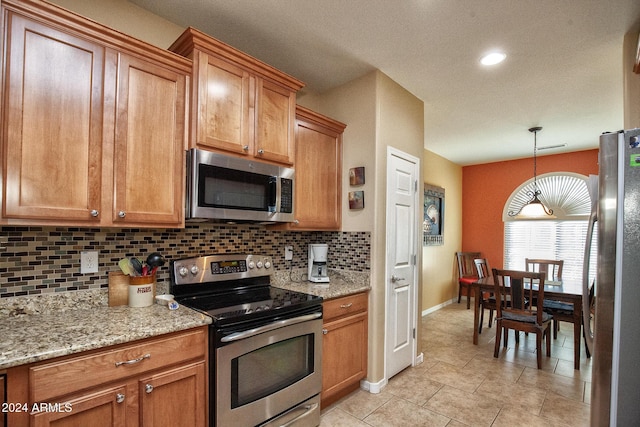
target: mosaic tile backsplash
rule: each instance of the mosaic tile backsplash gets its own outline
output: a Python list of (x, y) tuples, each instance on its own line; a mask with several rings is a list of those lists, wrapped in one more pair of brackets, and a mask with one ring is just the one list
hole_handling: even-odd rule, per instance
[[(276, 271), (306, 267), (308, 243), (325, 243), (329, 244), (328, 268), (334, 269), (367, 272), (370, 268), (370, 232), (298, 232), (276, 231), (257, 225), (187, 224), (186, 229), (137, 229), (29, 227), (0, 227), (0, 297), (8, 297), (101, 288), (108, 287), (108, 272), (118, 271), (118, 261), (125, 257), (137, 257), (144, 260), (150, 252), (160, 252), (167, 260), (218, 253), (253, 253), (272, 256)], [(88, 250), (99, 252), (99, 272), (94, 274), (80, 274), (80, 252)], [(157, 283), (169, 282), (169, 269), (167, 264), (157, 272)], [(284, 245), (291, 245), (294, 249), (293, 261), (284, 261)]]

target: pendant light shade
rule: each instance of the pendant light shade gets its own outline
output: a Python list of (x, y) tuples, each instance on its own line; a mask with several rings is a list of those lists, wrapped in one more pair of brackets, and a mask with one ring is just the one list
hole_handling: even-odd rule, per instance
[(526, 193), (530, 198), (529, 202), (522, 206), (517, 212), (511, 211), (507, 215), (518, 218), (527, 219), (554, 218), (553, 210), (545, 206), (539, 198), (541, 193), (537, 186), (537, 160), (536, 156), (537, 152), (537, 134), (543, 127), (534, 127), (527, 129), (534, 134), (534, 190)]

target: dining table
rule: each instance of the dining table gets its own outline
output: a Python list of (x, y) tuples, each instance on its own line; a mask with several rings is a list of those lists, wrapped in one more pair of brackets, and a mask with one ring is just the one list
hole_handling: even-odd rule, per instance
[[(545, 300), (554, 300), (572, 304), (574, 308), (573, 312), (574, 342), (574, 369), (580, 370), (580, 342), (582, 334), (582, 284), (581, 280), (564, 279), (557, 281), (545, 281), (544, 290), (544, 296)], [(473, 344), (478, 345), (479, 325), (479, 321), (482, 298), (482, 293), (491, 293), (495, 292), (495, 287), (492, 275), (475, 280), (470, 286), (474, 299), (474, 325)], [(536, 292), (537, 285), (534, 285), (534, 292)]]

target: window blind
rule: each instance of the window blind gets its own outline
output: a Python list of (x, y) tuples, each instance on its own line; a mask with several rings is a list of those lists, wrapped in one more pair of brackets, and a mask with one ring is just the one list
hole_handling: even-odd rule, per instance
[[(504, 261), (505, 269), (526, 270), (525, 258), (532, 258), (564, 260), (563, 273), (563, 279), (582, 280), (584, 253), (588, 222), (584, 220), (557, 220), (533, 221), (522, 220), (518, 221), (505, 222)], [(597, 259), (596, 250), (593, 249), (590, 258), (589, 284), (595, 279), (597, 268)], [(597, 236), (594, 232), (593, 248), (597, 248)]]

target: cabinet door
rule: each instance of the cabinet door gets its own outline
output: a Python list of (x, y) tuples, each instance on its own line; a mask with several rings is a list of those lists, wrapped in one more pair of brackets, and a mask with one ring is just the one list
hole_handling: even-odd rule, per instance
[(198, 91), (197, 95), (198, 109), (197, 113), (196, 137), (197, 144), (203, 148), (215, 148), (240, 154), (250, 154), (254, 135), (254, 105), (255, 79), (246, 71), (241, 68), (222, 60), (201, 52), (196, 52), (198, 60), (197, 65)]
[[(4, 405), (6, 402), (5, 376), (4, 374), (0, 374), (0, 402), (3, 406), (2, 407), (4, 410)], [(3, 409), (0, 413), (0, 427), (5, 427), (6, 423), (5, 421), (6, 415), (6, 414)]]
[(170, 69), (123, 54), (119, 54), (118, 67), (118, 91), (115, 130), (114, 179), (115, 185), (112, 222), (126, 224), (181, 225), (183, 221), (183, 199), (185, 130), (185, 102), (186, 76)]
[(282, 87), (262, 79), (258, 79), (256, 131), (256, 140), (254, 146), (254, 156), (264, 159), (285, 164), (292, 164), (293, 153), (295, 111), (295, 93)]
[(150, 376), (139, 381), (140, 411), (142, 418), (141, 425), (159, 427), (165, 426), (170, 427), (197, 427), (206, 425), (206, 401), (207, 397), (205, 375), (205, 362), (194, 364), (177, 368)]
[(325, 332), (323, 336), (322, 387), (321, 399), (323, 408), (342, 396), (344, 392), (357, 389), (360, 380), (366, 376), (367, 370), (367, 323), (367, 311), (355, 315), (346, 317), (324, 324), (323, 328)]
[(295, 205), (296, 229), (333, 230), (339, 229), (341, 225), (341, 160), (342, 156), (341, 139), (341, 134), (304, 121), (298, 120), (296, 126), (296, 145), (295, 164), (296, 174)]
[(131, 399), (134, 396), (126, 396), (126, 387), (122, 385), (66, 399), (62, 402), (51, 402), (50, 405), (60, 404), (57, 406), (49, 406), (41, 411), (31, 413), (31, 426), (36, 427), (66, 427), (89, 426), (98, 427), (125, 426), (126, 406), (125, 402), (127, 398)]
[(3, 138), (5, 156), (2, 165), (4, 178), (3, 199), (3, 214), (5, 218), (99, 222), (99, 211), (101, 207), (101, 192), (103, 109), (103, 87), (104, 49), (96, 44), (9, 12), (6, 25), (6, 47), (4, 69), (5, 84)]

